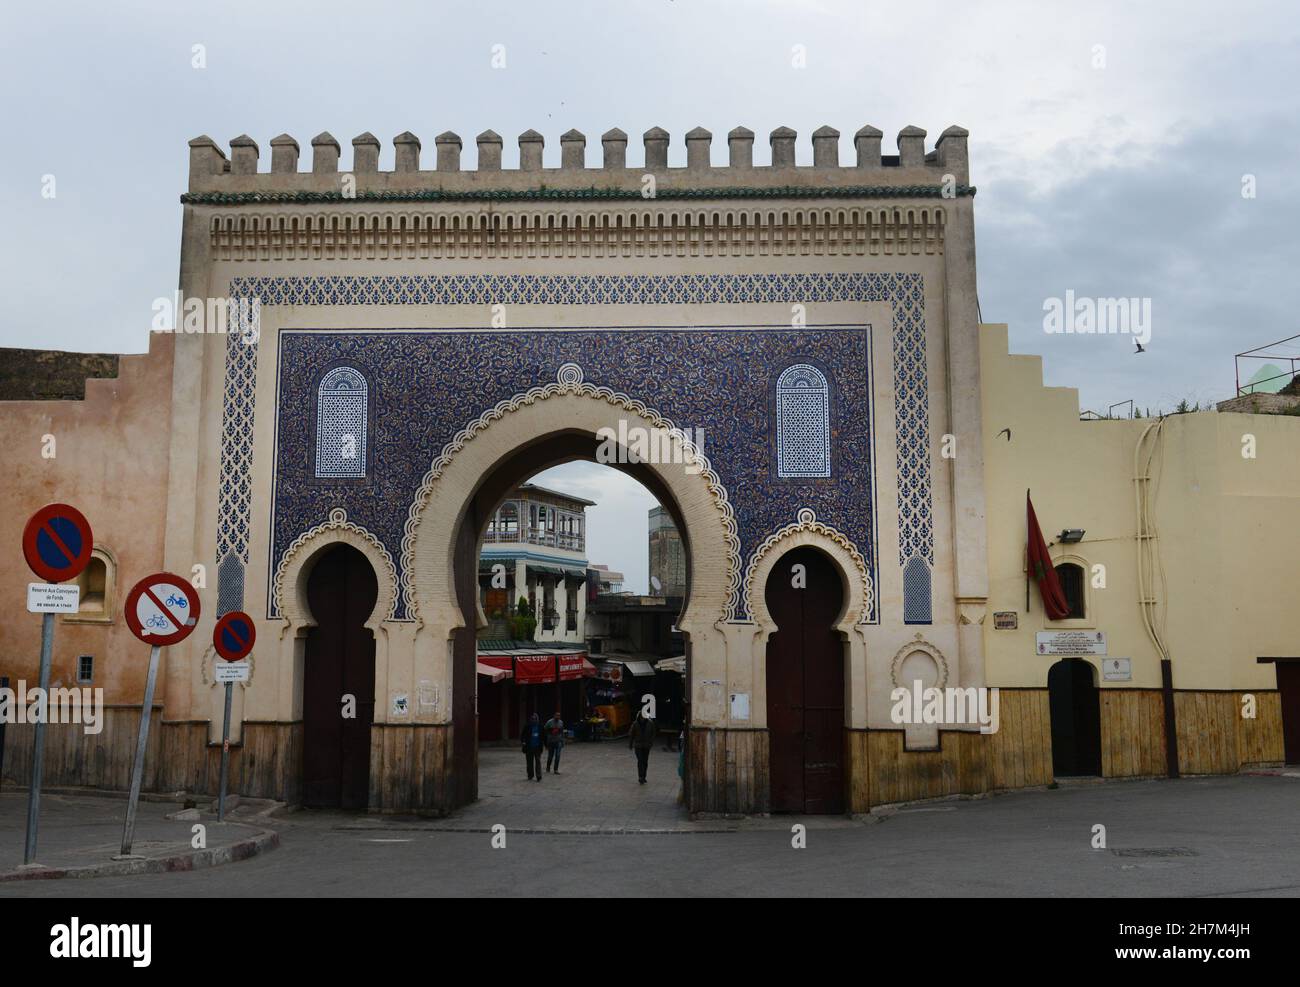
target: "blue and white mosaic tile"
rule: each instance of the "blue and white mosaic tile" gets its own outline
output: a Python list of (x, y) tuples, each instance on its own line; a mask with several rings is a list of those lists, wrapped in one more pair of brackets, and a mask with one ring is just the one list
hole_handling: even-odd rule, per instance
[[(843, 468), (832, 481), (796, 478), (777, 483), (771, 445), (773, 369), (812, 360), (836, 370), (828, 383), (835, 396), (830, 433), (837, 460), (850, 465), (871, 462), (870, 329), (855, 328), (635, 329), (580, 331), (391, 331), (288, 330), (281, 333), (274, 518), (271, 536), (274, 561), (279, 559), (295, 537), (337, 506), (391, 548), (400, 545), (409, 508), (431, 463), (457, 432), (486, 409), (554, 378), (561, 364), (578, 364), (587, 382), (631, 395), (684, 429), (703, 429), (704, 448), (735, 512), (742, 558), (806, 506), (850, 536), (867, 559), (873, 557), (872, 477), (869, 469)], [(312, 401), (322, 381), (342, 365), (364, 375), (370, 399), (369, 438), (371, 465), (364, 482), (335, 482), (315, 475), (316, 420)], [(404, 602), (394, 616), (408, 618)]]
[[(609, 304), (634, 305), (732, 303), (886, 302), (893, 306), (893, 349), (895, 377), (900, 563), (909, 573), (903, 606), (911, 622), (928, 622), (934, 549), (928, 408), (929, 398), (923, 282), (920, 274), (558, 275), (451, 275), (257, 277), (232, 279), (231, 296), (260, 299), (263, 305), (555, 304), (560, 305)], [(221, 608), (231, 609), (236, 593), (242, 603), (251, 509), (249, 490), (254, 410), (252, 397), (258, 349), (232, 337), (228, 354), (223, 414), (217, 560), (222, 574)], [(829, 494), (815, 483), (816, 497), (792, 496), (803, 484), (787, 480), (771, 485), (773, 495), (750, 499), (743, 515), (740, 504), (746, 484), (755, 483), (754, 464), (730, 466), (722, 455), (710, 454), (736, 504), (744, 545), (751, 546), (781, 525), (805, 502), (854, 537), (874, 566), (873, 524), (863, 525), (817, 499)], [(690, 386), (679, 398), (687, 407), (674, 413), (667, 407), (659, 409), (682, 425), (705, 425), (688, 412), (702, 411), (711, 396)], [(537, 375), (523, 386), (552, 379), (565, 334), (534, 333), (538, 339), (553, 339), (556, 348), (532, 368)], [(773, 363), (751, 365), (745, 372), (766, 382), (767, 374), (807, 357), (795, 346)], [(870, 488), (868, 470), (849, 469), (836, 473), (828, 488)], [(376, 404), (387, 389), (383, 361), (372, 384), (372, 444), (382, 424)], [(631, 378), (631, 385), (608, 382), (654, 405), (644, 386), (648, 378)], [(608, 357), (613, 331), (592, 334), (591, 351)], [(835, 388), (856, 386), (847, 378), (832, 382), (831, 414), (838, 425), (846, 410), (835, 411)], [(377, 447), (369, 451), (375, 483), (382, 464)], [(284, 550), (277, 508), (275, 558)], [(302, 412), (310, 402), (288, 407), (282, 392), (281, 409)], [(485, 402), (465, 415), (458, 428), (492, 402)], [(300, 517), (304, 530), (324, 514)], [(356, 479), (340, 492), (356, 499)], [(289, 467), (281, 456), (277, 471), (283, 475)], [(465, 396), (470, 389), (459, 386), (449, 393)], [(869, 438), (866, 458), (846, 462), (870, 463)], [(368, 340), (383, 338), (381, 332), (364, 334)], [(779, 501), (787, 511), (780, 517), (774, 507)], [(856, 384), (866, 386), (866, 366)], [(686, 336), (714, 330), (682, 330)], [(328, 334), (326, 338), (346, 339), (348, 334)], [(833, 427), (832, 445), (842, 437)], [(385, 538), (400, 541), (400, 530)], [(393, 513), (404, 516), (404, 504)]]

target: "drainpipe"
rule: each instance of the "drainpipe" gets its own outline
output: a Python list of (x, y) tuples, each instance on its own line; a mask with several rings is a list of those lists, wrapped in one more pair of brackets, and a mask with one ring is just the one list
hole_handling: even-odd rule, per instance
[[(1165, 583), (1163, 568), (1160, 563), (1156, 529), (1151, 521), (1151, 466), (1157, 452), (1164, 422), (1163, 417), (1144, 429), (1137, 442), (1134, 454), (1134, 473), (1137, 528), (1136, 537), (1138, 589), (1138, 603), (1144, 626), (1160, 658), (1161, 670), (1167, 777), (1180, 778), (1176, 721), (1176, 710), (1172, 676), (1172, 662), (1166, 645), (1154, 618), (1153, 610), (1158, 605), (1155, 574), (1158, 569), (1161, 585)], [(1150, 448), (1143, 460), (1143, 450), (1150, 435)]]

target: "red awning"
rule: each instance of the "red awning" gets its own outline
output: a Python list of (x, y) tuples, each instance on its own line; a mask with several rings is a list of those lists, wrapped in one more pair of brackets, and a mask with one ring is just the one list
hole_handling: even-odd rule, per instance
[(493, 665), (487, 664), (480, 660), (477, 664), (477, 673), (486, 677), (494, 684), (513, 677), (513, 670), (500, 668)]
[[(568, 652), (525, 649), (508, 650), (489, 650), (477, 655), (478, 673), (489, 676), (494, 683), (504, 678), (511, 678), (523, 685), (575, 680), (586, 677), (597, 677), (599, 673), (596, 667), (586, 659), (586, 651), (574, 651)], [(505, 673), (500, 676), (492, 673)]]
[(551, 683), (556, 681), (556, 656), (552, 654), (535, 654), (533, 655), (515, 656), (515, 680), (520, 684), (545, 683)]
[(578, 654), (558, 655), (559, 677), (561, 681), (575, 680), (585, 677), (596, 677), (598, 673), (594, 665), (588, 662), (584, 654)]

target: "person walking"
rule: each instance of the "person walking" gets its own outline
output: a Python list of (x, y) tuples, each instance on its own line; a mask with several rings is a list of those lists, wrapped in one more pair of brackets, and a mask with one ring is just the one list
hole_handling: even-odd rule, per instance
[(547, 753), (547, 761), (546, 770), (558, 775), (561, 756), (565, 740), (565, 724), (561, 717), (561, 712), (557, 709), (553, 716), (543, 725), (544, 737)]
[(641, 709), (631, 727), (629, 734), (629, 748), (634, 749), (637, 761), (638, 779), (640, 784), (646, 784), (646, 778), (649, 754), (654, 742), (657, 730), (654, 721)]
[(526, 759), (528, 781), (534, 779), (540, 783), (542, 771), (541, 764), (541, 753), (544, 743), (544, 732), (538, 716), (535, 712), (530, 716), (521, 733), (521, 747)]

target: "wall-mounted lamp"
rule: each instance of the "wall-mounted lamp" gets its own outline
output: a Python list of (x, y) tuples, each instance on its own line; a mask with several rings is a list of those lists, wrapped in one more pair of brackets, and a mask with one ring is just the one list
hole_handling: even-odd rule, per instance
[(1082, 541), (1085, 534), (1085, 529), (1064, 529), (1059, 536), (1060, 543), (1077, 543)]

